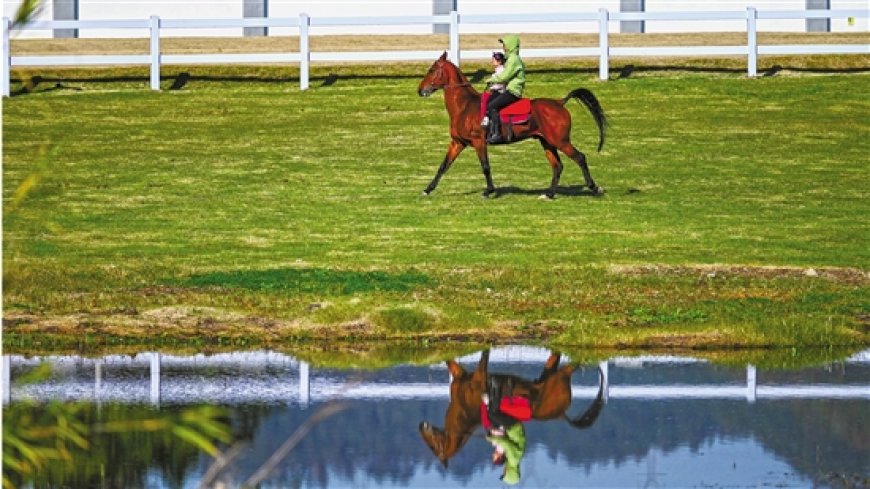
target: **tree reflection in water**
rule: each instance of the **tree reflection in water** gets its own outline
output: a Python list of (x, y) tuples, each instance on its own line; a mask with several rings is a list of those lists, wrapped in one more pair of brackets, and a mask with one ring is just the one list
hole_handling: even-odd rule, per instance
[[(183, 487), (190, 468), (197, 465), (202, 451), (214, 458), (198, 487), (232, 486), (231, 473), (238, 456), (243, 452), (251, 435), (250, 428), (260, 423), (256, 415), (251, 427), (242, 417), (235, 420), (236, 430), (232, 429), (229, 409), (208, 404), (156, 407), (143, 404), (76, 402), (69, 403), (57, 400), (41, 403), (25, 400), (9, 404), (3, 410), (3, 489), (27, 487), (146, 487), (152, 470), (159, 468), (165, 483), (171, 487)], [(247, 480), (242, 487), (256, 487), (269, 476), (315, 425), (346, 408), (345, 403), (331, 402), (316, 410)], [(52, 376), (51, 364), (43, 363), (19, 379), (16, 384), (38, 383)], [(234, 443), (223, 453), (218, 446), (226, 446), (235, 439)]]
[(161, 466), (167, 480), (178, 486), (182, 484), (188, 468), (196, 462), (201, 450), (214, 456), (219, 455), (218, 444), (230, 442), (231, 434), (225, 409), (209, 405), (156, 409), (150, 406), (119, 404), (98, 405), (89, 402), (67, 403), (52, 401), (45, 404), (30, 402), (17, 402), (6, 407), (3, 413), (3, 487), (120, 487), (145, 486), (146, 477), (153, 464)]

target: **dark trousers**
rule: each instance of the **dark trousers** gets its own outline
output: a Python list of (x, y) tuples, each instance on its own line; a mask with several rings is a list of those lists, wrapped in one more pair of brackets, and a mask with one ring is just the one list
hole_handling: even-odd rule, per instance
[(497, 143), (504, 142), (501, 133), (501, 123), (499, 111), (503, 108), (520, 99), (508, 91), (502, 93), (494, 94), (489, 100), (487, 110), (487, 115), (489, 118), (489, 133), (487, 137), (487, 143)]
[(504, 91), (506, 92), (493, 94), (489, 99), (487, 106), (487, 114), (490, 118), (491, 121), (498, 119), (498, 111), (520, 99), (508, 91)]

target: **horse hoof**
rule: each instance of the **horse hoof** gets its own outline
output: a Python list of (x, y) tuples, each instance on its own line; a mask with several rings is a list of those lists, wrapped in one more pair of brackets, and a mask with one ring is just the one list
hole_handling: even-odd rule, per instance
[(482, 197), (487, 199), (492, 197), (495, 193), (495, 190), (493, 189), (487, 189), (482, 193)]
[(430, 192), (425, 190), (421, 193), (421, 196), (426, 197), (428, 197), (430, 194)]
[(596, 186), (591, 189), (594, 195), (599, 196), (604, 195), (606, 191), (603, 187), (599, 186)]
[(554, 194), (550, 194), (546, 193), (539, 196), (540, 201), (541, 200), (553, 200), (555, 199), (555, 195)]

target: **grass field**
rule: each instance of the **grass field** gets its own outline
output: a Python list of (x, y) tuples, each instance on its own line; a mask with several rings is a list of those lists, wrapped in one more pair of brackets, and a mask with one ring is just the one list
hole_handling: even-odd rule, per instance
[[(539, 199), (551, 173), (538, 143), (528, 142), (489, 151), (499, 198), (481, 199), (484, 182), (473, 150), (463, 154), (430, 197), (420, 196), (447, 150), (447, 117), (440, 94), (423, 100), (415, 89), (429, 63), (380, 66), (315, 66), (311, 91), (301, 92), (292, 67), (188, 67), (166, 74), (163, 93), (147, 91), (147, 72), (140, 68), (22, 72), (3, 108), (4, 296), (4, 345), (7, 349), (93, 347), (109, 344), (274, 346), (308, 341), (385, 339), (510, 341), (520, 339), (592, 347), (740, 348), (808, 345), (862, 347), (870, 345), (868, 155), (870, 151), (870, 56), (766, 59), (760, 69), (776, 75), (747, 80), (740, 60), (675, 60), (616, 63), (613, 82), (597, 82), (595, 65), (552, 61), (529, 62), (528, 97), (560, 97), (580, 85), (594, 90), (610, 119), (607, 145), (595, 154), (596, 129), (586, 110), (571, 101), (575, 143), (588, 154), (592, 174), (608, 194), (595, 198), (583, 191), (580, 170), (566, 164), (562, 190), (553, 202)], [(487, 66), (463, 66), (470, 77)]]

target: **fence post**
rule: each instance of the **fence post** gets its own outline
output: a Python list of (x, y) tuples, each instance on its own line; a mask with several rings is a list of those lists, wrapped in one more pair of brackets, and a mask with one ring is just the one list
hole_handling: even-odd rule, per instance
[(11, 73), (11, 59), (10, 38), (11, 20), (7, 17), (3, 17), (2, 22), (2, 53), (0, 53), (0, 57), (2, 57), (2, 73), (0, 73), (0, 84), (2, 84), (2, 97), (10, 97)]
[(604, 393), (603, 398), (606, 403), (609, 399), (609, 389), (610, 387), (609, 380), (608, 361), (600, 361), (599, 363), (600, 377), (601, 375), (600, 381), (603, 385), (604, 389), (603, 388)]
[(450, 12), (449, 39), (450, 58), (458, 67), (460, 64), (459, 28), (459, 14), (455, 9)]
[(102, 394), (103, 372), (102, 368), (104, 360), (103, 358), (95, 360), (94, 365), (94, 400), (99, 411), (102, 403), (101, 400)]
[(758, 48), (757, 41), (757, 13), (756, 9), (752, 7), (747, 7), (747, 34), (748, 38), (747, 42), (748, 52), (748, 77), (756, 77), (757, 73)]
[(159, 406), (160, 402), (161, 380), (160, 369), (161, 371), (161, 355), (157, 352), (150, 352), (150, 403), (155, 406)]
[(310, 17), (305, 13), (301, 13), (299, 20), (299, 40), (300, 62), (300, 90), (306, 90), (309, 88), (310, 54), (309, 37)]
[(300, 402), (303, 408), (307, 408), (310, 403), (310, 396), (311, 392), (310, 385), (310, 379), (309, 364), (306, 362), (299, 362), (299, 386)]
[(156, 91), (160, 91), (160, 21), (158, 16), (150, 16), (150, 49), (151, 61), (150, 84), (150, 88)]
[[(2, 405), (9, 405), (11, 401), (11, 358), (8, 354), (2, 356), (2, 372), (0, 372), (0, 377), (2, 377)], [(4, 22), (10, 19), (4, 18)]]
[(599, 11), (599, 44), (600, 50), (599, 73), (599, 78), (602, 80), (609, 80), (609, 39), (608, 31), (609, 13), (607, 9), (601, 8)]
[(749, 403), (753, 403), (756, 401), (757, 393), (757, 378), (756, 367), (751, 364), (747, 364), (747, 400)]

